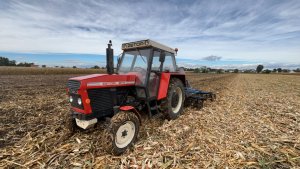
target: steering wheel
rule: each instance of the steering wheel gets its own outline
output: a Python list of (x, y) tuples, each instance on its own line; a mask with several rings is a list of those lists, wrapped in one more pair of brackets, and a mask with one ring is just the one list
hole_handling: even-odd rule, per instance
[(134, 67), (133, 70), (134, 72), (138, 72), (144, 75), (144, 73), (145, 75), (147, 71), (143, 68), (141, 67)]
[(151, 72), (157, 74), (155, 75), (160, 75), (161, 72), (158, 70), (151, 70)]
[(146, 75), (147, 72), (144, 68), (140, 67), (134, 67), (133, 70), (137, 75), (137, 77), (141, 83), (142, 85), (145, 81)]

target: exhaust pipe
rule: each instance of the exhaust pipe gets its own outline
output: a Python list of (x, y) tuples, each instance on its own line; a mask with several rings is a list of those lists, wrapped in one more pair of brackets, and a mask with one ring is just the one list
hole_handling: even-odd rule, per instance
[(107, 64), (106, 66), (107, 70), (107, 74), (114, 74), (114, 62), (113, 49), (111, 48), (112, 44), (112, 41), (110, 40), (109, 39), (108, 48), (106, 48), (106, 58)]

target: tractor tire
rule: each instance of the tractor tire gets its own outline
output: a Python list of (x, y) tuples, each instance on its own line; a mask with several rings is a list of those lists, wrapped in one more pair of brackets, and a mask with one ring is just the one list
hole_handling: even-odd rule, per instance
[(161, 110), (164, 115), (166, 119), (171, 120), (175, 119), (179, 117), (183, 110), (185, 97), (184, 85), (183, 85), (182, 81), (176, 78), (172, 78), (170, 81), (168, 89), (167, 97), (161, 102)]
[(65, 118), (65, 123), (67, 131), (71, 134), (72, 134), (77, 131), (78, 127), (77, 126), (74, 118), (69, 114), (67, 114)]
[(125, 152), (127, 148), (131, 147), (133, 145), (137, 138), (139, 131), (140, 126), (140, 122), (137, 116), (132, 112), (126, 112), (122, 111), (117, 114), (113, 116), (109, 125), (104, 131), (102, 140), (103, 146), (104, 149), (109, 153), (113, 155), (119, 155)]
[(71, 114), (67, 114), (65, 117), (65, 124), (67, 131), (69, 134), (73, 134), (77, 132), (83, 131), (85, 130), (77, 126), (75, 119), (73, 118)]

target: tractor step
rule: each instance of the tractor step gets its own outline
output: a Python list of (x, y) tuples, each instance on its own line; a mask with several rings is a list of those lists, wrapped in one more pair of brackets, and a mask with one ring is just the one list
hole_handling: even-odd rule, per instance
[(152, 116), (157, 115), (155, 114), (159, 114), (158, 106), (156, 105), (157, 106), (150, 107), (150, 109)]

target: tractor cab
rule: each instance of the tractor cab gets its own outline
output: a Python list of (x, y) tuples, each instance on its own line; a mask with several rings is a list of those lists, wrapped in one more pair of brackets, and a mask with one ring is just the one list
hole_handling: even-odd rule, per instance
[(157, 101), (157, 99), (161, 99), (162, 95), (158, 98), (159, 94), (160, 84), (168, 86), (168, 84), (164, 84), (161, 80), (162, 76), (162, 73), (167, 73), (169, 74), (178, 73), (175, 57), (177, 51), (171, 48), (154, 41), (150, 40), (144, 40), (140, 41), (127, 43), (122, 44), (122, 48), (123, 52), (120, 58), (118, 59), (117, 74), (124, 75), (136, 75), (136, 80), (135, 85), (137, 89), (137, 96), (142, 99), (143, 98), (149, 101)]

